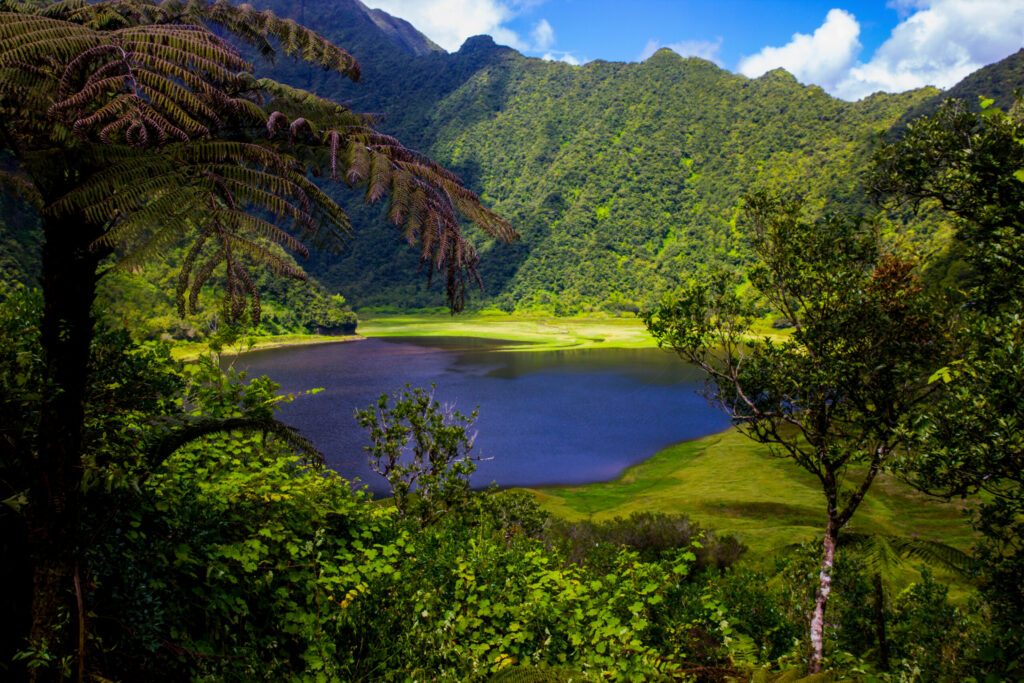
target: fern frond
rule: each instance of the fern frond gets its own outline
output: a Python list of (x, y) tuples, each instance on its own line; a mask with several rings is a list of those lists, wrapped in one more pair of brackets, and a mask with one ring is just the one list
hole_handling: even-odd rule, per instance
[(332, 43), (315, 32), (299, 25), (294, 21), (280, 18), (269, 11), (257, 11), (249, 4), (235, 5), (225, 0), (209, 3), (193, 0), (186, 7), (184, 13), (194, 21), (210, 21), (221, 25), (227, 30), (258, 48), (266, 58), (273, 58), (274, 52), (268, 38), (279, 40), (283, 52), (288, 56), (296, 57), (327, 70), (337, 71), (354, 81), (359, 80), (360, 72), (358, 63), (352, 55)]
[(975, 561), (970, 555), (950, 545), (936, 541), (898, 536), (879, 534), (864, 534), (852, 532), (845, 532), (840, 538), (843, 546), (857, 548), (864, 552), (866, 560), (876, 569), (887, 568), (898, 564), (898, 558), (917, 560), (945, 568), (963, 576), (969, 576), (975, 567)]
[(308, 258), (309, 254), (308, 248), (299, 240), (277, 226), (256, 216), (236, 210), (229, 222), (238, 230), (257, 235), (281, 245), (299, 254), (304, 258)]
[(291, 264), (288, 260), (282, 258), (265, 247), (253, 241), (230, 234), (224, 234), (223, 238), (225, 243), (238, 254), (243, 254), (260, 263), (269, 267), (275, 275), (301, 280), (307, 280), (308, 276), (305, 272)]
[[(187, 311), (194, 315), (198, 310), (198, 298), (202, 288), (207, 282), (217, 266), (225, 261), (225, 255), (223, 250), (218, 250), (215, 254), (206, 260), (195, 273), (191, 283), (186, 288), (188, 293), (187, 302)], [(179, 310), (185, 308), (184, 297), (179, 303)]]
[(125, 244), (148, 230), (163, 224), (172, 224), (179, 225), (188, 218), (199, 217), (196, 207), (200, 205), (198, 196), (194, 188), (185, 187), (170, 190), (150, 201), (115, 224), (95, 242), (94, 247), (113, 247)]

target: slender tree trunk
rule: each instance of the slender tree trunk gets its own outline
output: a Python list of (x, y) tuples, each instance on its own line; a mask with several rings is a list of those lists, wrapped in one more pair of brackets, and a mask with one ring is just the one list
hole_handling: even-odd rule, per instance
[[(89, 357), (94, 328), (91, 312), (98, 276), (99, 255), (90, 249), (101, 228), (73, 220), (44, 217), (42, 280), (44, 303), (41, 337), (46, 369), (46, 382), (41, 407), (37, 457), (32, 466), (33, 483), (28, 511), (29, 545), (33, 565), (32, 612), (29, 639), (33, 648), (45, 647), (49, 654), (73, 663), (78, 660), (76, 625), (80, 623), (73, 584), (79, 554), (78, 533), (81, 511), (82, 445)], [(55, 671), (36, 670), (33, 676), (38, 681), (59, 674)]]
[(823, 551), (818, 584), (810, 628), (811, 654), (808, 669), (810, 673), (817, 673), (821, 671), (823, 660), (824, 626), (825, 611), (832, 584), (832, 574), (839, 528), (834, 502), (834, 498), (830, 497), (828, 521), (823, 541)]
[(890, 658), (886, 627), (885, 603), (884, 590), (881, 573), (875, 573), (874, 578), (874, 610), (875, 616), (876, 638), (878, 646), (879, 663), (880, 669), (884, 672), (890, 671)]

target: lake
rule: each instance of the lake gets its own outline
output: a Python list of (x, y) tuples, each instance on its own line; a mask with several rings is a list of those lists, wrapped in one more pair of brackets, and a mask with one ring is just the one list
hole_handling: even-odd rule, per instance
[(720, 431), (730, 425), (725, 415), (698, 394), (703, 385), (702, 375), (672, 354), (656, 349), (602, 349), (539, 351), (500, 350), (502, 343), (491, 340), (452, 338), (401, 338), (282, 348), (243, 354), (234, 364), (254, 374), (267, 374), (290, 393), (322, 386), (323, 392), (296, 400), (282, 409), (280, 419), (300, 429), (325, 454), (328, 465), (348, 478), (358, 478), (377, 494), (387, 493), (386, 482), (368, 468), (363, 448), (369, 441), (352, 416), (355, 410), (373, 404), (382, 392), (393, 393), (406, 383), (425, 388), (436, 384), (435, 398), (467, 414), (479, 405), (475, 454), (490, 459), (479, 463), (473, 485), (529, 486), (583, 483), (613, 479), (625, 469), (670, 444)]

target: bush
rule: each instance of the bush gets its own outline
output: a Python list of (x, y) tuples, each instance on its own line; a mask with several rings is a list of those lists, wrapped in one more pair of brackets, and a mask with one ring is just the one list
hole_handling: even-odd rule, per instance
[(668, 554), (699, 544), (695, 550), (696, 558), (695, 569), (699, 571), (711, 567), (722, 570), (736, 562), (746, 549), (733, 537), (718, 538), (714, 533), (702, 529), (685, 516), (642, 512), (627, 517), (598, 522), (588, 521), (569, 522), (553, 519), (544, 534), (548, 541), (562, 550), (571, 562), (586, 565), (598, 571), (606, 570), (620, 549), (635, 551), (643, 561), (658, 561)]

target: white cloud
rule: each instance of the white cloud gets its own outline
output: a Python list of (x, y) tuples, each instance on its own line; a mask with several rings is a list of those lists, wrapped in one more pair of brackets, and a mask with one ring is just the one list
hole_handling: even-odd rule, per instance
[(901, 19), (906, 17), (913, 12), (928, 7), (929, 0), (889, 0), (886, 4), (886, 6), (897, 11)]
[(497, 42), (520, 50), (527, 49), (527, 43), (515, 32), (502, 25), (514, 16), (521, 5), (503, 0), (371, 0), (366, 4), (406, 20), (446, 50), (457, 51), (464, 41), (471, 36), (485, 34), (491, 35)]
[(554, 29), (546, 19), (541, 19), (534, 27), (531, 33), (534, 49), (540, 51), (548, 50), (554, 45), (555, 41)]
[(890, 37), (875, 53), (867, 63), (856, 64), (834, 90), (834, 94), (845, 99), (857, 99), (877, 91), (898, 92), (927, 85), (948, 88), (975, 70), (1005, 57), (1024, 46), (1024, 3), (1019, 0), (900, 0), (897, 9), (912, 11), (893, 31)]
[(524, 38), (515, 31), (507, 27), (506, 23), (523, 12), (543, 4), (546, 0), (366, 0), (366, 4), (408, 21), (416, 28), (446, 50), (456, 52), (466, 39), (472, 36), (485, 34), (493, 37), (496, 42), (526, 52), (541, 52), (549, 50), (554, 44), (555, 38), (554, 29), (545, 18), (536, 23), (529, 39)]
[(799, 33), (794, 34), (789, 43), (781, 47), (765, 47), (758, 53), (741, 59), (738, 68), (739, 72), (750, 77), (756, 77), (776, 68), (782, 68), (793, 74), (800, 82), (820, 85), (830, 92), (847, 76), (861, 48), (859, 40), (860, 26), (853, 14), (841, 9), (831, 9), (826, 16), (824, 23), (810, 35)]
[(722, 64), (718, 57), (722, 44), (722, 38), (718, 37), (715, 41), (699, 40), (689, 40), (666, 44), (662, 44), (659, 39), (649, 39), (640, 55), (639, 60), (644, 61), (660, 48), (667, 48), (684, 57), (698, 57), (715, 63), (721, 66)]
[(562, 52), (548, 51), (540, 58), (546, 61), (559, 61), (576, 66), (580, 65), (582, 61), (569, 52)]
[(756, 77), (774, 68), (784, 68), (802, 82), (820, 85), (835, 96), (850, 100), (859, 99), (877, 91), (900, 92), (928, 85), (948, 88), (975, 70), (1001, 59), (1024, 46), (1024, 0), (889, 0), (888, 6), (897, 11), (901, 19), (888, 38), (866, 62), (858, 60), (860, 26), (853, 14), (840, 9), (830, 10), (823, 24), (811, 35), (796, 33), (789, 43), (781, 47), (766, 47), (757, 54), (740, 59), (738, 70), (747, 76)]

